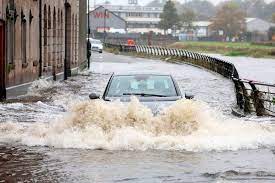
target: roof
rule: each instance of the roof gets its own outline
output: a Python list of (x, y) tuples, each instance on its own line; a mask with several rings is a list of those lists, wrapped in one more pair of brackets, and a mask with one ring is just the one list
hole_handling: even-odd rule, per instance
[(102, 6), (111, 11), (116, 12), (145, 12), (147, 13), (152, 12), (156, 12), (154, 13), (158, 12), (160, 13), (164, 10), (163, 9), (162, 7), (155, 7), (139, 6), (140, 5), (134, 6), (117, 5), (108, 5), (105, 4), (101, 5), (97, 5), (94, 7)]
[[(207, 27), (211, 25), (213, 23), (209, 21), (193, 21), (192, 24), (193, 27)], [(183, 25), (186, 26), (187, 26), (187, 24)]]
[(246, 23), (248, 23), (257, 19), (258, 18), (253, 18), (249, 17), (251, 18), (247, 17), (249, 18), (245, 18)]
[(114, 16), (118, 18), (126, 23), (126, 20), (121, 17), (117, 15), (113, 12), (106, 8), (102, 6), (98, 6), (98, 7), (90, 11), (89, 10), (89, 15), (94, 12), (98, 10), (99, 9), (103, 9), (110, 13)]
[(203, 27), (207, 27), (213, 23), (209, 21), (195, 21), (191, 23), (193, 24), (193, 26)]
[(136, 75), (149, 75), (164, 76), (171, 76), (170, 74), (164, 73), (155, 72), (149, 71), (141, 71), (143, 72), (139, 71), (129, 71), (124, 72), (117, 72), (112, 74), (115, 76), (121, 76)]
[(160, 22), (160, 18), (150, 18), (136, 17), (128, 17), (126, 18), (125, 18), (127, 22), (153, 22), (157, 23)]

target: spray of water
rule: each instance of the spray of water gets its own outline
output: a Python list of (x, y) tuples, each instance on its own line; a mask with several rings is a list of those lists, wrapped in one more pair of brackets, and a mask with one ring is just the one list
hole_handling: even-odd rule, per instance
[(177, 101), (171, 106), (162, 111), (159, 115), (154, 116), (150, 109), (141, 104), (136, 98), (133, 98), (130, 103), (112, 102), (107, 102), (100, 100), (76, 102), (67, 114), (49, 123), (42, 123), (26, 124), (9, 122), (0, 124), (1, 142), (18, 143), (30, 146), (50, 146), (58, 148), (78, 148), (97, 149), (120, 150), (145, 150), (150, 149), (173, 150), (202, 151), (209, 151), (214, 150), (219, 151), (228, 150), (251, 149), (266, 147), (275, 146), (275, 128), (271, 123), (260, 124), (255, 122), (243, 121), (235, 119), (230, 119), (217, 115), (217, 111), (213, 110), (206, 104), (200, 101), (184, 100)]

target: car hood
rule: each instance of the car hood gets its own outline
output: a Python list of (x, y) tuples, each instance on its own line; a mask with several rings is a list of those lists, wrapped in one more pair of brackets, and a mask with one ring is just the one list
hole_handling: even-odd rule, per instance
[[(142, 104), (150, 109), (151, 109), (152, 113), (155, 115), (159, 113), (164, 109), (175, 103), (175, 101), (182, 99), (181, 95), (176, 97), (141, 97), (137, 97), (137, 98)], [(131, 102), (131, 97), (110, 97), (105, 99), (105, 100), (110, 101)]]

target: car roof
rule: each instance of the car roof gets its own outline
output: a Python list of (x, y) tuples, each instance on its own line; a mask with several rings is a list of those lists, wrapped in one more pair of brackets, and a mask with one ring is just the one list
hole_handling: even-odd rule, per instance
[(146, 72), (125, 72), (121, 73), (113, 73), (114, 76), (129, 76), (144, 75), (148, 75), (163, 76), (171, 76), (170, 74), (164, 73), (160, 73)]

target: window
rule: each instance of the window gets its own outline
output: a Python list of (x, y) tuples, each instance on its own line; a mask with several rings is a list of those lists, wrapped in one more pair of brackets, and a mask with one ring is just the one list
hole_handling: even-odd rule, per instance
[(51, 46), (52, 48), (51, 41), (50, 42), (52, 34), (51, 28), (52, 30), (52, 19), (50, 6), (48, 6), (48, 19), (47, 17), (48, 22), (47, 29), (48, 27), (47, 38), (48, 42), (47, 49), (46, 58), (47, 56), (47, 62), (46, 62), (48, 66), (52, 66), (51, 65), (52, 60), (51, 55), (52, 57), (51, 52)]
[(43, 16), (43, 67), (47, 67), (47, 60), (48, 60), (47, 56), (47, 52), (48, 36), (48, 18), (47, 7), (48, 6), (44, 5)]
[(22, 62), (23, 64), (27, 63), (27, 24), (25, 19), (23, 19), (21, 25), (21, 44)]
[(15, 48), (14, 42), (15, 40), (14, 31), (15, 33), (14, 28), (14, 22), (10, 21), (7, 21), (7, 40), (6, 40), (9, 44), (7, 46), (7, 56), (8, 62), (9, 64), (13, 64), (14, 62), (14, 57), (15, 51), (14, 46)]
[(53, 64), (54, 68), (56, 66), (58, 61), (57, 60), (57, 23), (56, 10), (54, 6), (53, 19), (53, 39), (52, 43), (53, 41), (52, 53), (53, 57), (52, 62), (53, 60)]
[(134, 94), (142, 94), (161, 95), (169, 97), (170, 96), (177, 96), (177, 93), (172, 79), (170, 76), (154, 75), (144, 75), (126, 76), (122, 75), (120, 76), (114, 76), (114, 77), (111, 82), (110, 87), (108, 91), (107, 97), (118, 97), (123, 95)]
[(44, 8), (43, 21), (44, 21), (43, 25), (44, 23), (43, 28), (43, 32), (44, 42), (44, 46), (47, 45), (47, 9), (45, 4)]

